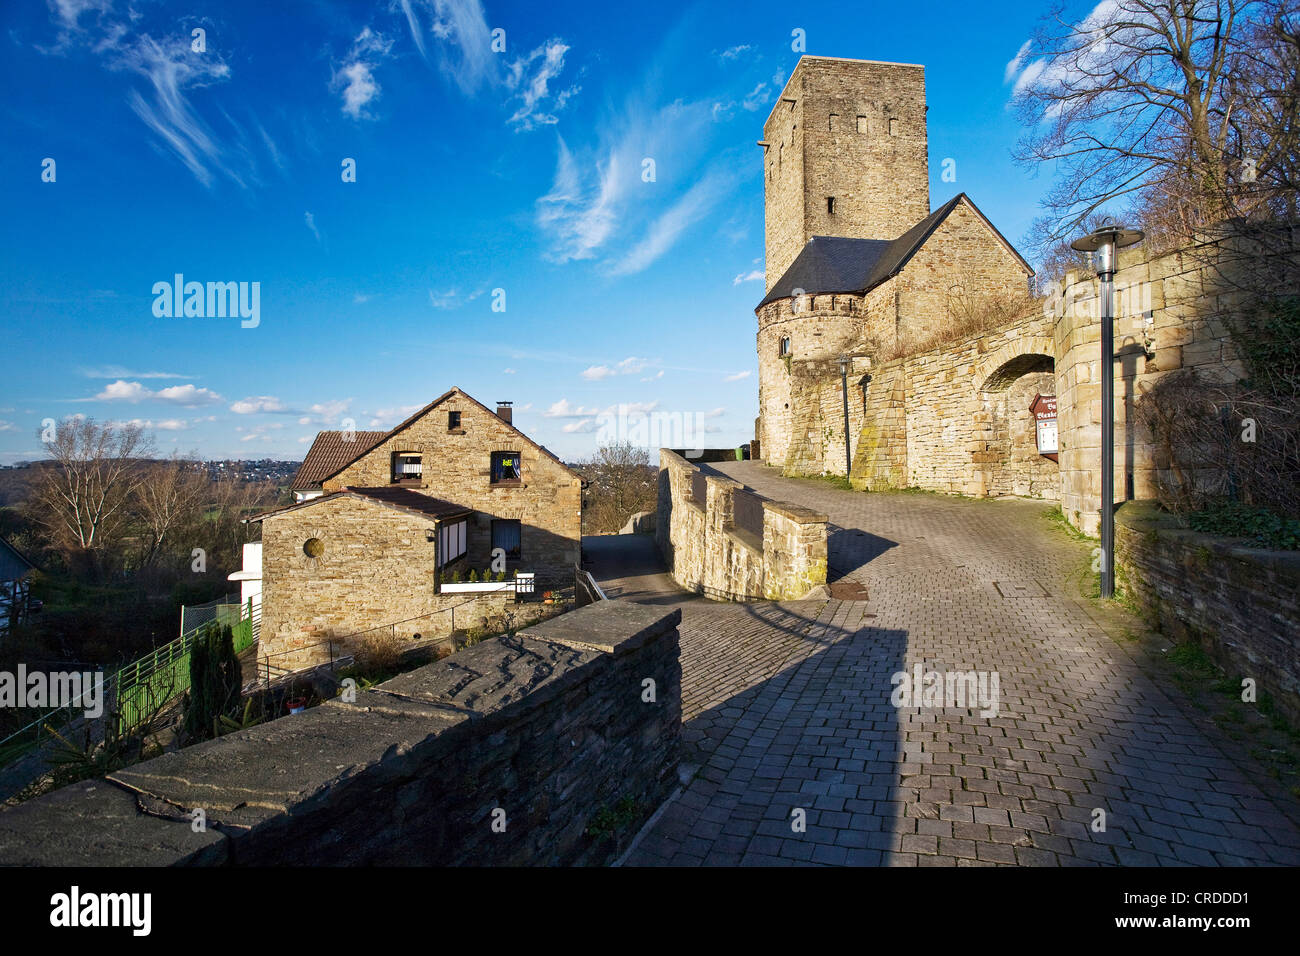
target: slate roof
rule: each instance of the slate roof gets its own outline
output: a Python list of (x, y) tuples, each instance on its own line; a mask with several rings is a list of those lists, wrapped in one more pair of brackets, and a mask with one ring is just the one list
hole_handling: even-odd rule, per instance
[(248, 518), (248, 522), (260, 521), (292, 511), (347, 496), (422, 517), (444, 520), (473, 514), (473, 509), (427, 495), (409, 488), (393, 487), (366, 487), (362, 488), (349, 488), (270, 511)]
[(793, 296), (797, 288), (810, 295), (837, 293), (863, 294), (900, 272), (930, 236), (962, 200), (966, 201), (994, 233), (1021, 262), (1031, 275), (1033, 270), (964, 193), (960, 193), (894, 240), (874, 240), (824, 236), (814, 236), (809, 240), (791, 265), (760, 303), (759, 308), (775, 300)]
[(36, 567), (24, 556), (15, 548), (2, 538), (0, 538), (0, 581), (17, 581)]
[(344, 431), (321, 431), (317, 436), (289, 486), (293, 490), (307, 490), (321, 485), (323, 480), (377, 445), (387, 433), (382, 431), (356, 431), (352, 442), (343, 441)]

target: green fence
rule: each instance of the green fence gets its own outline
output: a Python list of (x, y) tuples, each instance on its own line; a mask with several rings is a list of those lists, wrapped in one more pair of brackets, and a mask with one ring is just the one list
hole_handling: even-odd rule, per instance
[(247, 605), (233, 604), (215, 605), (205, 621), (180, 638), (129, 665), (114, 676), (118, 690), (117, 707), (120, 732), (127, 732), (139, 725), (141, 721), (187, 691), (190, 685), (190, 659), (194, 640), (208, 625), (231, 626), (234, 650), (237, 655), (257, 640), (260, 622), (260, 607), (250, 599)]

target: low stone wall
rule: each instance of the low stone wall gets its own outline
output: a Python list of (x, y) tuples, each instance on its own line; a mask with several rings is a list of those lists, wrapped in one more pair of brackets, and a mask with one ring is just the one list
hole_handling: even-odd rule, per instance
[[(489, 640), (356, 695), (356, 703), (335, 701), (46, 795), (0, 813), (0, 865), (85, 866), (170, 865), (573, 865), (609, 863), (675, 785), (681, 728), (680, 611), (603, 601), (548, 621), (514, 637)], [(618, 830), (588, 835), (588, 826), (619, 819)], [(206, 828), (197, 833), (189, 814), (197, 807), (206, 815)], [(600, 814), (626, 800), (636, 805), (634, 813)]]
[(1220, 538), (1180, 528), (1176, 520), (1151, 502), (1129, 501), (1116, 511), (1115, 543), (1117, 568), (1129, 593), (1162, 632), (1177, 641), (1196, 641), (1231, 674), (1255, 679), (1258, 687), (1268, 691), (1291, 721), (1300, 722), (1300, 553), (1258, 550), (1235, 539)]
[[(803, 598), (812, 589), (827, 582), (827, 516), (798, 506), (772, 501), (745, 491), (743, 485), (723, 476), (704, 473), (705, 501), (696, 498), (697, 477), (702, 470), (669, 449), (661, 449), (656, 540), (675, 581), (686, 589), (724, 600), (789, 600)], [(737, 494), (749, 494), (762, 506), (761, 535), (752, 522), (737, 521)]]

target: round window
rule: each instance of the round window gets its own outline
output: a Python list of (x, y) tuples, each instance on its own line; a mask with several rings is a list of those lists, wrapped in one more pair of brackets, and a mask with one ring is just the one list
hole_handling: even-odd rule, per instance
[(316, 558), (322, 555), (324, 551), (324, 546), (320, 539), (313, 537), (306, 540), (303, 545), (303, 551), (305, 555), (311, 558)]

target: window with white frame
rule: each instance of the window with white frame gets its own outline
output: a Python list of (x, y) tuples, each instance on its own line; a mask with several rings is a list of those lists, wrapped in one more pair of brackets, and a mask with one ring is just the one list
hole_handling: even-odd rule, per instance
[(437, 566), (441, 567), (463, 556), (466, 552), (467, 518), (462, 518), (455, 521), (441, 524), (439, 528), (438, 555)]

